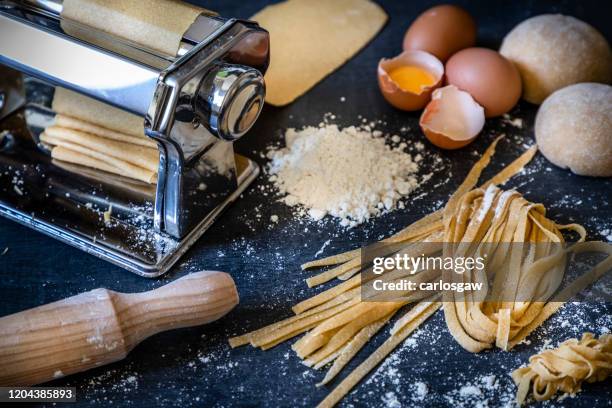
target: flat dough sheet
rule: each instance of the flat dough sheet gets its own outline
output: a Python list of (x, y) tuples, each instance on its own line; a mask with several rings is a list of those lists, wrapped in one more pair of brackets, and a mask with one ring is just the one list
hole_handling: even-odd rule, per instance
[(46, 129), (40, 136), (41, 141), (52, 146), (52, 157), (57, 159), (106, 171), (151, 183), (156, 181), (159, 163), (159, 153), (157, 149), (132, 144), (109, 139), (71, 129), (53, 126)]
[[(56, 164), (67, 163), (71, 163), (106, 172), (123, 176), (142, 181), (149, 184), (156, 184), (158, 175), (136, 166), (126, 165), (117, 166), (107, 161), (98, 159), (82, 152), (68, 147), (60, 146), (55, 146), (52, 150), (51, 158), (61, 161)], [(70, 169), (71, 172), (76, 169)]]
[(56, 87), (51, 109), (57, 113), (81, 120), (114, 131), (141, 138), (145, 140), (150, 140), (144, 134), (144, 118), (138, 116), (122, 110), (75, 92), (60, 87)]
[(388, 17), (381, 7), (369, 0), (288, 0), (284, 2), (266, 7), (250, 18), (256, 21), (270, 33), (271, 55), (271, 64), (265, 76), (266, 84), (266, 102), (276, 106), (282, 106), (290, 103), (303, 94), (328, 75), (341, 66), (369, 42), (385, 24)]
[[(173, 0), (63, 0), (62, 18), (72, 20), (136, 43), (169, 56), (176, 56), (183, 35), (199, 15), (206, 10), (181, 1)], [(70, 25), (61, 24), (65, 31), (71, 34)], [(75, 30), (73, 35), (79, 37), (79, 33)]]
[(87, 133), (122, 142), (129, 143), (141, 146), (153, 148), (157, 148), (157, 144), (154, 140), (147, 137), (130, 135), (105, 128), (105, 127), (98, 126), (86, 121), (61, 114), (56, 114), (54, 124), (56, 126), (64, 128), (71, 129)]

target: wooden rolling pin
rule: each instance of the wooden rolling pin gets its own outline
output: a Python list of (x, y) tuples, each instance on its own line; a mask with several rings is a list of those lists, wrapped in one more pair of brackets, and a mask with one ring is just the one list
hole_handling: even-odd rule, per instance
[(49, 304), (0, 318), (0, 386), (25, 386), (37, 384), (123, 359), (141, 341), (156, 333), (177, 328), (200, 325), (216, 320), (230, 311), (238, 302), (238, 294), (232, 278), (226, 273), (205, 271), (190, 274), (160, 288), (147, 292), (131, 294), (120, 293), (104, 289), (97, 289)]

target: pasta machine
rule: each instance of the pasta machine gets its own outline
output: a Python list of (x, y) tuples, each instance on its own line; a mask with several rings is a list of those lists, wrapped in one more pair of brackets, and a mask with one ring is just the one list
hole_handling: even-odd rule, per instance
[[(126, 40), (63, 18), (61, 0), (0, 1), (0, 214), (8, 218), (146, 277), (158, 276), (167, 271), (206, 230), (228, 204), (235, 200), (260, 172), (258, 166), (248, 158), (235, 154), (232, 142), (244, 135), (257, 119), (264, 103), (265, 89), (263, 77), (269, 62), (269, 38), (267, 32), (252, 21), (222, 18), (212, 13), (202, 12), (184, 34), (177, 55), (165, 55)], [(144, 133), (157, 142), (160, 156), (157, 184), (147, 184), (108, 173), (53, 160), (38, 138), (44, 127), (53, 122), (54, 112), (49, 109), (55, 85), (67, 88), (142, 117)], [(91, 41), (68, 34), (67, 25), (85, 32)]]

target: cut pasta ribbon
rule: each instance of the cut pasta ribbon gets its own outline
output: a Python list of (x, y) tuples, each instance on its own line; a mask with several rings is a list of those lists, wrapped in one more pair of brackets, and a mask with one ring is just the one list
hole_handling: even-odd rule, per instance
[[(318, 368), (332, 364), (320, 385), (329, 383), (389, 320), (407, 307), (407, 311), (395, 321), (389, 338), (369, 357), (343, 380), (321, 403), (321, 407), (332, 407), (420, 325), (443, 306), (448, 329), (460, 345), (473, 353), (495, 346), (507, 351), (523, 339), (563, 305), (563, 301), (584, 288), (610, 270), (612, 263), (612, 249), (604, 243), (584, 242), (586, 231), (579, 225), (560, 226), (546, 217), (544, 205), (527, 202), (517, 191), (503, 191), (497, 187), (519, 172), (535, 155), (537, 148), (532, 147), (479, 188), (475, 188), (483, 170), (489, 163), (500, 137), (483, 154), (443, 209), (428, 215), (381, 242), (386, 244), (376, 256), (386, 256), (397, 251), (398, 245), (418, 256), (427, 248), (438, 256), (451, 257), (486, 256), (486, 271), (478, 273), (472, 270), (460, 275), (451, 271), (423, 270), (417, 272), (395, 269), (375, 277), (387, 283), (407, 279), (418, 284), (437, 281), (481, 282), (487, 277), (493, 276), (492, 285), (486, 289), (500, 301), (486, 301), (474, 294), (449, 292), (434, 293), (419, 290), (407, 291), (397, 298), (385, 301), (362, 300), (362, 289), (373, 277), (362, 272), (361, 250), (355, 250), (307, 263), (302, 268), (329, 266), (334, 267), (307, 280), (310, 287), (336, 279), (341, 283), (293, 306), (295, 316), (247, 334), (230, 339), (231, 347), (247, 344), (266, 349), (306, 332), (292, 347), (307, 366)], [(563, 277), (568, 252), (605, 251), (609, 256), (554, 297)], [(562, 233), (563, 229), (578, 232), (580, 242), (566, 249)], [(523, 243), (538, 243), (536, 249), (523, 248)]]
[(538, 401), (549, 400), (559, 391), (572, 395), (580, 391), (582, 382), (595, 382), (605, 380), (612, 372), (612, 335), (604, 334), (597, 339), (590, 333), (584, 333), (581, 339), (570, 339), (564, 342), (555, 349), (546, 350), (529, 358), (529, 364), (514, 371), (511, 376), (518, 387), (517, 396), (517, 402), (522, 405), (531, 389), (534, 398)]

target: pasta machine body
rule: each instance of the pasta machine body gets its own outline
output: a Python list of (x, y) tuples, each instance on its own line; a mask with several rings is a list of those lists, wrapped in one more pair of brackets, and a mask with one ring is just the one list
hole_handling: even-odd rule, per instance
[[(257, 165), (249, 159), (235, 154), (232, 142), (244, 135), (256, 120), (264, 104), (265, 88), (263, 77), (269, 62), (269, 40), (267, 32), (251, 21), (221, 18), (212, 13), (202, 13), (184, 34), (177, 55), (167, 55), (61, 17), (62, 2), (50, 0), (0, 1), (0, 214), (145, 276), (152, 277), (164, 273), (202, 234), (229, 203), (236, 199), (259, 172)], [(66, 88), (143, 117), (143, 133), (157, 142), (160, 156), (157, 185), (149, 185), (106, 173), (53, 160), (37, 136), (54, 120), (50, 105), (55, 85)]]

